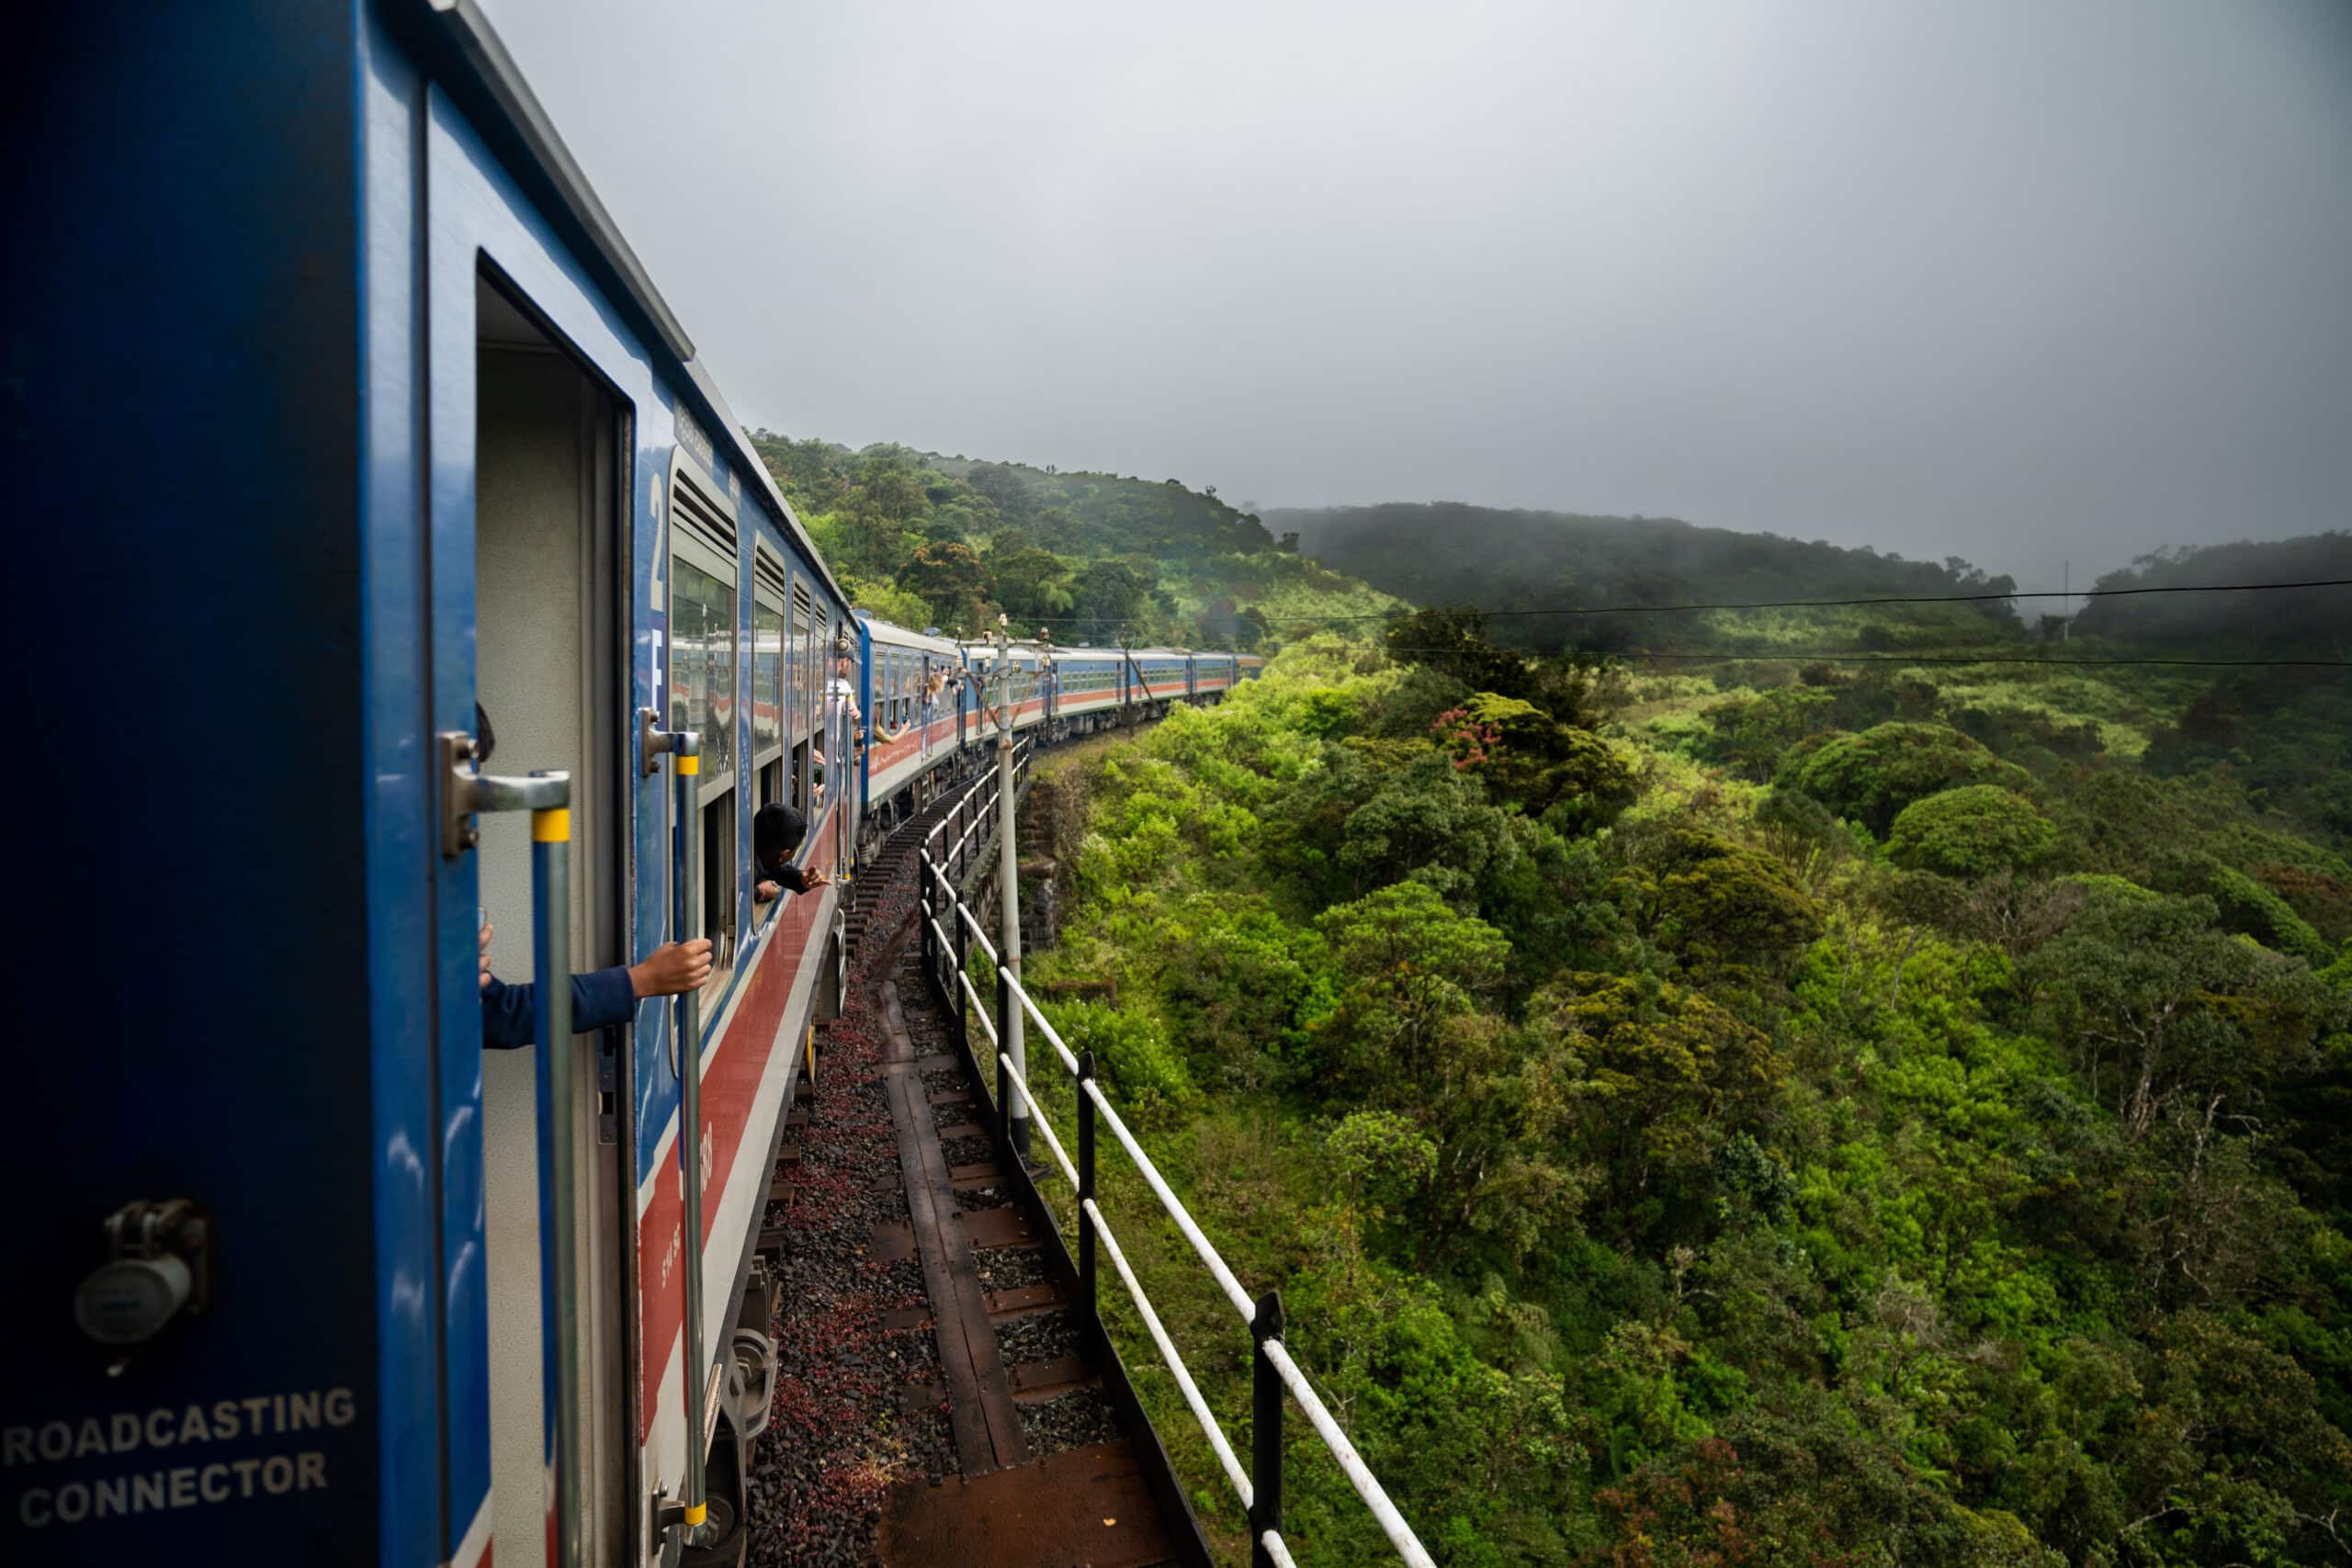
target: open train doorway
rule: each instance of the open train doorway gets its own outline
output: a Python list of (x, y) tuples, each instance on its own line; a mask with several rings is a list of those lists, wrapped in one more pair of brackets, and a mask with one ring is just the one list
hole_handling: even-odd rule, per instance
[[(571, 776), (571, 951), (575, 973), (625, 963), (627, 780), (617, 762), (620, 664), (617, 521), (627, 446), (624, 406), (493, 279), (477, 280), (477, 473), (475, 547), (478, 696), (495, 737), (495, 772), (567, 769)], [(536, 1051), (485, 1051), (482, 1090), (493, 1561), (503, 1564), (545, 1562), (550, 1535), (541, 1292)], [(604, 1512), (582, 1520), (588, 1561), (624, 1561), (630, 1464), (625, 1281), (634, 1271), (622, 1154), (629, 1140), (617, 1124), (600, 1124), (600, 1091), (628, 1056), (621, 1028), (564, 1043), (572, 1055), (578, 1273), (571, 1287), (580, 1308), (585, 1493)], [(502, 979), (528, 976), (533, 947), (530, 826), (522, 814), (481, 818), (481, 899), (493, 931), (492, 962)], [(627, 1094), (609, 1095), (614, 1118), (626, 1117)]]

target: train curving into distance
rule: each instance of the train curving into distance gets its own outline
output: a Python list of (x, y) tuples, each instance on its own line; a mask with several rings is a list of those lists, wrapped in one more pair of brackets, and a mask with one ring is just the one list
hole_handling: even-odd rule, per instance
[[(346, 6), (160, 7), (132, 27), (104, 8), (52, 11), (9, 86), (45, 149), (18, 164), (44, 242), (16, 249), (12, 432), (32, 502), (9, 616), (28, 662), (72, 653), (71, 757), (17, 811), (19, 886), (40, 889), (67, 964), (19, 958), (11, 1371), (0, 1394), (0, 1560), (368, 1564), (671, 1563), (727, 1538), (762, 1336), (737, 1337), (776, 1145), (842, 964), (842, 882), (867, 844), (992, 744), (998, 653), (857, 615), (472, 0), (359, 0)], [(1229, 689), (1257, 660), (1174, 649), (1059, 648), (1012, 646), (1013, 722), (1056, 738)], [(708, 985), (574, 1037), (561, 974), (626, 966), (695, 933), (715, 943)], [(799, 860), (833, 881), (765, 904), (753, 901), (752, 818), (773, 802), (804, 814)], [(491, 971), (537, 985), (534, 1050), (486, 1052), (479, 951), (487, 924)]]

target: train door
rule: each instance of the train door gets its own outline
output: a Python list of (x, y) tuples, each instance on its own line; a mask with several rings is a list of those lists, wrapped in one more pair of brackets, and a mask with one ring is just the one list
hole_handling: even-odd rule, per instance
[[(492, 771), (506, 776), (555, 768), (570, 773), (571, 886), (565, 906), (546, 913), (567, 923), (571, 970), (584, 974), (626, 961), (629, 785), (619, 767), (623, 667), (618, 513), (629, 442), (623, 405), (515, 301), (485, 278), (476, 286), (474, 570), (476, 694), (496, 744)], [(571, 1102), (550, 1109), (571, 1122), (575, 1176), (567, 1194), (542, 1193), (539, 1083), (548, 1048), (481, 1052), (482, 1296), (487, 1315), (491, 1560), (503, 1564), (543, 1562), (550, 1541), (555, 1314), (577, 1312), (584, 1495), (592, 1509), (581, 1519), (588, 1561), (619, 1561), (627, 1533), (625, 1506), (634, 1447), (627, 1416), (626, 1279), (630, 1275), (633, 1173), (624, 1160), (618, 1094), (610, 1118), (599, 1117), (600, 1086), (615, 1084), (628, 1025), (618, 1022), (596, 1036), (559, 1042), (571, 1065)], [(479, 818), (479, 901), (492, 931), (492, 967), (503, 979), (530, 977), (534, 939), (533, 825), (519, 813)], [(551, 1280), (556, 1303), (543, 1301), (542, 1261), (569, 1252), (571, 1276)], [(551, 1247), (560, 1228), (571, 1246)]]

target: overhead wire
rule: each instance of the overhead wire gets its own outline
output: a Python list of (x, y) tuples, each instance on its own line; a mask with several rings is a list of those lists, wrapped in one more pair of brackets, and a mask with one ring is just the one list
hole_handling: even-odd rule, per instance
[[(2244, 660), (2156, 658), (2069, 658), (2040, 659), (2004, 655), (1973, 656), (1945, 654), (1908, 656), (1903, 654), (1692, 652), (1626, 649), (1566, 649), (1596, 658), (1711, 662), (1876, 663), (1912, 666), (1927, 664), (1966, 665), (2019, 665), (2044, 669), (2141, 665), (2196, 668), (2352, 668), (2352, 660), (2289, 659)], [(1382, 648), (1376, 650), (1387, 654), (1433, 656), (1465, 652), (1464, 648)], [(1515, 653), (1521, 650), (1496, 648), (1496, 652)]]
[[(2020, 591), (1927, 595), (1892, 595), (1807, 600), (1700, 602), (1661, 604), (1509, 607), (1460, 606), (1489, 618), (1554, 615), (1571, 616), (1953, 604), (1981, 604), (2019, 600), (2081, 599), (2183, 593), (2256, 592), (2352, 587), (2352, 578), (2267, 582), (2144, 586), (2108, 589)], [(1392, 608), (1381, 611), (1339, 614), (1307, 614), (1265, 618), (1272, 625), (1329, 624), (1405, 619), (1419, 611), (1409, 608)], [(1100, 625), (1111, 617), (1069, 615), (1037, 617), (1036, 625)], [(1450, 610), (1455, 606), (1425, 606)]]
[[(2102, 590), (2024, 591), (1942, 595), (1898, 595), (1831, 599), (1505, 608), (1469, 607), (1489, 618), (1553, 615), (1567, 616), (1945, 604), (1976, 604), (2024, 599), (2087, 598), (2172, 593), (2245, 592), (2302, 590), (2352, 586), (2352, 578), (2280, 582), (2151, 586)], [(1343, 615), (1285, 617), (1290, 620), (1355, 621), (1404, 618), (1416, 612), (1390, 610)]]

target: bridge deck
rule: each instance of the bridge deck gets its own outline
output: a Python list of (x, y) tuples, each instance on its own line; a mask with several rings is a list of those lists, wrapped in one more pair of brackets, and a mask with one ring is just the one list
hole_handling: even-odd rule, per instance
[[(787, 1283), (796, 1276), (794, 1249), (853, 1249), (859, 1271), (883, 1268), (919, 1288), (853, 1326), (821, 1315), (781, 1324), (784, 1360), (797, 1374), (779, 1388), (779, 1405), (828, 1416), (774, 1427), (762, 1441), (762, 1468), (780, 1480), (771, 1496), (754, 1499), (750, 1562), (877, 1562), (888, 1568), (1137, 1568), (1203, 1561), (1192, 1519), (1164, 1517), (1150, 1466), (1166, 1462), (1116, 1369), (1080, 1325), (1067, 1255), (1025, 1197), (1027, 1179), (1004, 1169), (988, 1099), (955, 1046), (954, 1023), (922, 973), (910, 897), (921, 818), (860, 874), (852, 921), (858, 942), (840, 1034), (858, 1042), (820, 1072), (808, 1145), (830, 1160), (822, 1173), (801, 1170), (801, 1145), (787, 1147), (774, 1190), (798, 1203), (815, 1200), (805, 1189), (904, 1191), (906, 1204), (846, 1236), (839, 1226), (779, 1224), (768, 1234)], [(831, 1136), (828, 1101), (838, 1098), (849, 1139)], [(900, 1382), (876, 1385), (870, 1370), (887, 1358)], [(848, 1506), (863, 1517), (812, 1520), (810, 1513)], [(872, 1438), (896, 1426), (905, 1438)]]

